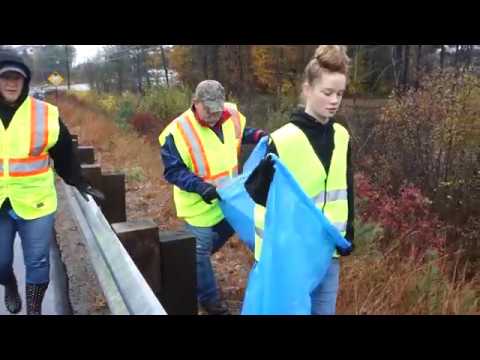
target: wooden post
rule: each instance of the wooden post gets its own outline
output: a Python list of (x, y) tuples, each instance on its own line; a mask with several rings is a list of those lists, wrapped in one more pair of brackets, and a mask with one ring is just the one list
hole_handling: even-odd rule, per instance
[(168, 314), (179, 315), (198, 315), (196, 284), (196, 254), (195, 250), (196, 244), (195, 238), (188, 231), (177, 231), (175, 232), (160, 232), (159, 234), (161, 261), (161, 292), (159, 300)]
[(72, 135), (72, 141), (73, 151), (77, 157), (78, 159), (78, 135), (73, 135), (72, 133), (71, 137)]
[(105, 200), (101, 205), (101, 209), (109, 223), (119, 223), (127, 221), (126, 210), (126, 199), (125, 176), (123, 173), (107, 173), (102, 175), (102, 190), (105, 196)]
[(101, 168), (99, 164), (82, 164), (81, 167), (82, 171), (82, 175), (90, 182), (92, 186), (102, 191), (103, 191), (102, 181)]
[(157, 297), (159, 297), (161, 290), (161, 275), (160, 271), (161, 265), (160, 247), (158, 229), (153, 220), (138, 220), (112, 224), (112, 228), (117, 235), (132, 259)]
[(93, 146), (78, 146), (78, 157), (81, 164), (88, 164), (90, 165), (95, 163), (94, 149)]

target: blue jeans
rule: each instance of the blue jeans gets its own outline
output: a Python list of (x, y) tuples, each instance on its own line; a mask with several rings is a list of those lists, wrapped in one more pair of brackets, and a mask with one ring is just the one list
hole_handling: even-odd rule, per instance
[(43, 284), (49, 282), (49, 272), (50, 268), (49, 257), (50, 244), (54, 235), (54, 214), (32, 220), (24, 220), (10, 214), (5, 210), (0, 210), (0, 284), (5, 285), (12, 278), (13, 272), (13, 246), (17, 231), (21, 239), (26, 269), (26, 283), (35, 284)]
[(212, 265), (210, 258), (212, 254), (216, 253), (234, 233), (234, 231), (225, 219), (213, 227), (195, 227), (186, 223), (186, 229), (192, 233), (196, 239), (196, 258), (197, 280), (197, 294), (199, 303), (203, 305), (220, 301), (219, 291)]
[(311, 294), (312, 306), (312, 315), (335, 315), (336, 311), (336, 304), (339, 286), (340, 262), (338, 259), (332, 259), (332, 262), (323, 281)]

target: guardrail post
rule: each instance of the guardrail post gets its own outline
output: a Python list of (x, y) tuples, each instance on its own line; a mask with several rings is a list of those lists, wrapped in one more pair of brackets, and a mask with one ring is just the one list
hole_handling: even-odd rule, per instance
[(153, 220), (138, 220), (111, 224), (112, 228), (153, 291), (158, 298), (161, 291), (161, 278), (160, 276), (161, 260), (158, 227)]
[(81, 164), (90, 164), (90, 165), (95, 163), (94, 148), (93, 146), (78, 146), (77, 149), (78, 153), (78, 157)]
[(105, 196), (105, 200), (101, 205), (102, 211), (107, 219), (111, 223), (119, 223), (127, 221), (126, 212), (126, 198), (125, 175), (122, 173), (106, 173), (101, 176), (102, 184), (102, 190)]
[(72, 143), (73, 151), (77, 157), (78, 159), (78, 135), (73, 135), (72, 133), (71, 137), (72, 135)]
[(82, 164), (81, 166), (82, 174), (91, 184), (94, 187), (100, 190), (103, 190), (101, 168), (99, 164)]
[(159, 233), (159, 237), (161, 260), (161, 289), (160, 300), (168, 314), (183, 315), (198, 315), (196, 288), (196, 255), (195, 251), (196, 243), (195, 239), (188, 231), (163, 231)]

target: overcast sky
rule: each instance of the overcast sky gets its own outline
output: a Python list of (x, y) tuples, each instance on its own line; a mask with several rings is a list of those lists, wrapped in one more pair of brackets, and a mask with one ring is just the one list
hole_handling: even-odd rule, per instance
[(96, 54), (104, 45), (74, 45), (77, 51), (77, 53), (76, 64), (85, 62), (86, 61), (91, 58), (93, 58)]
[[(90, 59), (94, 57), (97, 53), (104, 45), (72, 45), (76, 48), (77, 54), (76, 60), (74, 64), (75, 65), (85, 62)], [(25, 46), (23, 45), (11, 45), (14, 47), (21, 46)], [(25, 45), (28, 46), (38, 46), (36, 45)]]

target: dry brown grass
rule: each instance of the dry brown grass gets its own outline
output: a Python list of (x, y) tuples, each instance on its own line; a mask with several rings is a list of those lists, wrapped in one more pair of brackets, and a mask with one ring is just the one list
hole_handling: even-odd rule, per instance
[(343, 261), (341, 280), (341, 289), (338, 301), (338, 314), (369, 315), (419, 315), (432, 314), (451, 315), (480, 314), (480, 277), (466, 279), (466, 266), (459, 268), (458, 263), (451, 267), (451, 259), (444, 257), (420, 264), (392, 253), (375, 258), (364, 256), (352, 257)]

